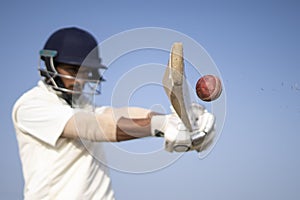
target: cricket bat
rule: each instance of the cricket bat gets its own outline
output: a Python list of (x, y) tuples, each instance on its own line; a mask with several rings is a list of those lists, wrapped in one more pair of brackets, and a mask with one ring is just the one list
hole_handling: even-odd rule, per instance
[(191, 100), (185, 75), (184, 63), (183, 50), (183, 43), (177, 42), (173, 44), (170, 52), (170, 56), (169, 60), (168, 65), (164, 74), (162, 84), (163, 82), (164, 89), (175, 111), (181, 119), (186, 128), (190, 131), (193, 131), (193, 126), (190, 120), (191, 119), (189, 115), (191, 107)]

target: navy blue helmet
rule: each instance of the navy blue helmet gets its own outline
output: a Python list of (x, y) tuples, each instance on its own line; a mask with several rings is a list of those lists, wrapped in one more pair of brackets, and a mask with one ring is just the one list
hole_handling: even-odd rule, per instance
[[(86, 67), (97, 68), (107, 68), (101, 64), (101, 60), (99, 56), (98, 44), (95, 38), (91, 34), (84, 30), (74, 27), (69, 28), (65, 28), (58, 30), (51, 35), (45, 44), (43, 50), (48, 50), (58, 52), (54, 58), (54, 62), (67, 64), (81, 66), (83, 63)], [(44, 59), (43, 55), (40, 56)]]
[(52, 86), (56, 90), (68, 93), (78, 93), (78, 91), (71, 91), (65, 88), (63, 82), (61, 81), (61, 77), (74, 79), (77, 77), (72, 77), (63, 75), (57, 72), (56, 67), (60, 64), (65, 64), (79, 67), (83, 66), (89, 69), (90, 73), (88, 79), (84, 80), (89, 85), (94, 85), (95, 90), (91, 92), (99, 95), (100, 91), (100, 82), (104, 80), (100, 74), (99, 69), (106, 69), (106, 66), (101, 63), (101, 59), (99, 55), (99, 50), (97, 42), (95, 38), (88, 32), (84, 30), (74, 27), (70, 27), (68, 28), (63, 28), (56, 31), (49, 37), (40, 53), (40, 57), (45, 63), (45, 69), (41, 68), (41, 64), (39, 67), (41, 77), (45, 77), (46, 83)]

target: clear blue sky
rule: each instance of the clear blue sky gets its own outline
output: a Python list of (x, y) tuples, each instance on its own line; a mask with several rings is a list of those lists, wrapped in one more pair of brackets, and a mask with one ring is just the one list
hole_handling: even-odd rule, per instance
[[(151, 27), (159, 27), (178, 31), (188, 36), (202, 45), (214, 61), (218, 68), (222, 77), (226, 94), (226, 117), (221, 136), (212, 152), (205, 159), (199, 160), (194, 152), (188, 153), (166, 168), (149, 173), (133, 174), (111, 169), (113, 185), (117, 199), (237, 199), (249, 200), (256, 199), (300, 199), (299, 187), (300, 177), (300, 144), (300, 38), (300, 2), (296, 0), (242, 1), (201, 0), (197, 1), (115, 1), (52, 1), (2, 1), (0, 9), (0, 42), (1, 68), (0, 129), (1, 136), (0, 149), (1, 164), (0, 179), (0, 199), (21, 199), (24, 186), (17, 144), (11, 118), (11, 110), (14, 103), (21, 94), (35, 85), (39, 78), (37, 70), (38, 52), (50, 34), (57, 29), (66, 26), (77, 26), (90, 31), (101, 42), (118, 33), (136, 28)], [(118, 80), (125, 68), (117, 69), (117, 61), (107, 74), (108, 81), (103, 85), (103, 100), (106, 104), (114, 80)], [(166, 100), (163, 93), (146, 96), (141, 95), (142, 89), (139, 89), (136, 95), (131, 100), (132, 104), (146, 106), (155, 102), (160, 103)], [(139, 60), (131, 60), (133, 68), (145, 62), (143, 61), (164, 63), (165, 58), (160, 54), (155, 58), (155, 52), (148, 52), (154, 59), (150, 60), (144, 52)], [(136, 149), (144, 148), (137, 140), (123, 144)], [(158, 143), (149, 139), (147, 149), (155, 148)], [(130, 65), (130, 55), (124, 55), (127, 64)]]

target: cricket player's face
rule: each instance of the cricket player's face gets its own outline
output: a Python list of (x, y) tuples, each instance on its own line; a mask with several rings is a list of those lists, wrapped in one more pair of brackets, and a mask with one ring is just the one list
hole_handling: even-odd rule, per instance
[(60, 77), (62, 78), (61, 79), (64, 84), (65, 88), (74, 91), (81, 92), (84, 86), (85, 82), (83, 79), (86, 79), (89, 72), (88, 68), (81, 67), (79, 68), (78, 66), (68, 65), (62, 64), (64, 65), (61, 65), (57, 66), (57, 70), (59, 74), (64, 75)]

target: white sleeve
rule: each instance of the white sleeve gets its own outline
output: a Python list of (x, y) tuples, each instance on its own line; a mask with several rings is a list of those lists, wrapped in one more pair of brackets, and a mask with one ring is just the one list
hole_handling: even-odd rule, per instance
[(62, 133), (67, 122), (74, 114), (74, 110), (70, 106), (61, 104), (51, 103), (39, 100), (31, 100), (24, 103), (17, 108), (16, 113), (16, 121), (17, 125), (24, 134), (29, 134), (42, 141), (55, 147), (55, 145), (58, 139)]

